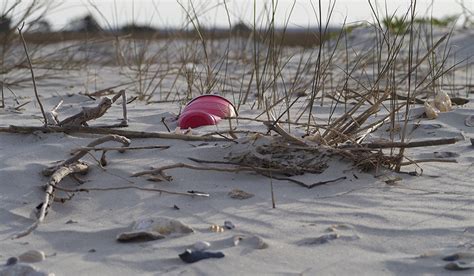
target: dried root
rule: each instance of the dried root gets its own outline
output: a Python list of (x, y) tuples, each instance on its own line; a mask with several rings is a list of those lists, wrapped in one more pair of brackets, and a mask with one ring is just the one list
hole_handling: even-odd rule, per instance
[(45, 196), (38, 214), (37, 220), (29, 227), (25, 230), (13, 236), (14, 240), (28, 235), (32, 232), (38, 227), (40, 223), (44, 221), (46, 215), (52, 203), (55, 199), (55, 188), (59, 183), (63, 179), (67, 176), (79, 173), (84, 174), (88, 172), (89, 167), (86, 163), (79, 162), (68, 164), (69, 165), (64, 165), (56, 169), (51, 176), (49, 181), (46, 187)]

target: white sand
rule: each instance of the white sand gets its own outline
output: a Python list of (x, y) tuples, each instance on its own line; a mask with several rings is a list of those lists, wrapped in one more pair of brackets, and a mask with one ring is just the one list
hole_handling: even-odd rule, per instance
[[(40, 174), (42, 169), (68, 157), (71, 149), (86, 145), (97, 136), (35, 133), (30, 135), (0, 133), (0, 263), (31, 249), (43, 250), (48, 257), (34, 267), (60, 275), (247, 275), (268, 274), (291, 275), (330, 275), (445, 274), (443, 256), (460, 252), (474, 252), (474, 148), (468, 139), (474, 137), (474, 128), (463, 125), (465, 118), (474, 114), (474, 105), (470, 103), (441, 114), (437, 120), (417, 119), (409, 123), (427, 125), (439, 124), (439, 128), (419, 127), (410, 134), (410, 140), (450, 137), (466, 137), (462, 141), (448, 146), (408, 149), (406, 155), (414, 159), (433, 158), (433, 152), (451, 152), (459, 163), (422, 163), (423, 175), (418, 177), (387, 172), (377, 178), (371, 173), (359, 172), (348, 163), (334, 161), (322, 175), (306, 175), (298, 178), (310, 183), (347, 176), (346, 179), (307, 190), (288, 181), (273, 180), (277, 208), (272, 209), (269, 178), (246, 172), (228, 173), (175, 169), (168, 172), (174, 179), (170, 182), (148, 182), (145, 177), (131, 178), (132, 173), (176, 162), (192, 163), (187, 157), (221, 161), (234, 147), (230, 142), (193, 142), (159, 139), (132, 139), (132, 146), (155, 145), (170, 145), (168, 150), (140, 150), (123, 153), (111, 152), (107, 154), (108, 166), (101, 170), (90, 155), (83, 159), (92, 165), (83, 188), (101, 188), (133, 185), (182, 192), (194, 190), (210, 193), (210, 198), (194, 198), (134, 190), (80, 193), (65, 203), (54, 203), (43, 224), (29, 236), (16, 240), (8, 239), (12, 235), (23, 230), (33, 222), (29, 215), (41, 201), (44, 193), (41, 188), (48, 180)], [(119, 243), (114, 239), (136, 219), (161, 216), (175, 218), (194, 228), (196, 232), (188, 236), (138, 243)], [(51, 109), (63, 95), (65, 103), (59, 111), (62, 118), (77, 112), (82, 105), (95, 103), (88, 98), (77, 94), (88, 77), (74, 72), (61, 79), (43, 82), (39, 89), (46, 107)], [(130, 130), (167, 131), (160, 119), (179, 112), (179, 104), (158, 104), (148, 105), (137, 100), (129, 105)], [(31, 102), (19, 113), (0, 109), (0, 126), (17, 125), (41, 125), (39, 108)], [(198, 240), (211, 242), (210, 250), (224, 252), (225, 258), (204, 260), (193, 264), (183, 263), (177, 256)], [(266, 249), (254, 249), (247, 245), (232, 246), (232, 237), (239, 234), (258, 235), (270, 246)], [(122, 113), (120, 105), (114, 105), (104, 117), (92, 123), (98, 125), (118, 123)], [(327, 228), (339, 224), (340, 238), (321, 244), (310, 244), (316, 238), (328, 234)], [(121, 76), (108, 69), (102, 73), (98, 88), (122, 82)], [(225, 220), (231, 220), (237, 228), (214, 234), (207, 229), (213, 224), (223, 225)], [(226, 194), (234, 189), (241, 189), (256, 196), (245, 200), (232, 199)], [(14, 90), (26, 100), (33, 100), (31, 88)], [(242, 122), (242, 129), (264, 129), (262, 124)], [(67, 178), (60, 184), (72, 189), (78, 185), (74, 180)], [(401, 181), (389, 186), (384, 180), (401, 176)], [(325, 117), (330, 109), (318, 107), (317, 116)], [(387, 137), (383, 126), (373, 137)], [(241, 115), (258, 114), (244, 106)], [(201, 133), (213, 131), (216, 127), (206, 127), (195, 131)], [(13, 106), (12, 96), (8, 94), (7, 105)], [(417, 167), (405, 167), (404, 171), (414, 171)], [(467, 276), (473, 270), (457, 273)], [(177, 123), (168, 123), (173, 130)], [(225, 129), (225, 122), (217, 127)]]

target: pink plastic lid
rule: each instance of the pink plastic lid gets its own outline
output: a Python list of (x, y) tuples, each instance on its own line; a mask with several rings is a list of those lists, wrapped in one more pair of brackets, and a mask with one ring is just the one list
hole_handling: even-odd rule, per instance
[(221, 117), (202, 111), (196, 110), (188, 110), (180, 115), (178, 123), (181, 129), (194, 128), (207, 125), (216, 125), (221, 119)]

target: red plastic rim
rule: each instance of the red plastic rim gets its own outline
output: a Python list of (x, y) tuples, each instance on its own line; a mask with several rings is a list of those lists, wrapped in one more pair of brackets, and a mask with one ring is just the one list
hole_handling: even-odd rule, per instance
[(202, 126), (211, 125), (216, 125), (221, 119), (220, 117), (206, 112), (195, 110), (191, 110), (181, 114), (178, 121), (180, 129), (195, 128)]

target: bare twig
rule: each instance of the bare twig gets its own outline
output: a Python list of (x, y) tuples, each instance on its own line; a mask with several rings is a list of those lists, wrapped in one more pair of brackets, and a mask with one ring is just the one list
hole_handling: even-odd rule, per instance
[(194, 197), (209, 197), (209, 194), (203, 193), (175, 192), (161, 189), (151, 188), (145, 188), (134, 186), (121, 186), (117, 187), (99, 188), (88, 188), (72, 189), (68, 189), (56, 186), (53, 186), (57, 189), (62, 191), (74, 193), (77, 192), (103, 191), (123, 190), (130, 189), (134, 189), (144, 191), (163, 193), (174, 195), (180, 195)]
[(166, 170), (174, 169), (179, 168), (184, 168), (196, 170), (208, 170), (224, 172), (230, 172), (251, 171), (255, 171), (255, 169), (248, 167), (239, 166), (235, 167), (220, 168), (216, 167), (210, 167), (196, 166), (183, 163), (175, 163), (177, 164), (168, 165), (149, 170), (144, 171), (133, 174), (131, 175), (134, 177), (150, 174), (152, 175), (155, 174), (159, 174)]
[(1, 97), (0, 104), (1, 102), (0, 107), (0, 108), (4, 108), (5, 107), (4, 92), (4, 84), (1, 80), (0, 82), (0, 89)]
[(161, 121), (166, 128), (168, 132), (171, 132), (170, 128), (168, 126), (165, 121), (166, 117), (162, 117)]
[(117, 129), (113, 129), (104, 127), (92, 127), (70, 126), (64, 127), (50, 126), (46, 127), (24, 126), (16, 126), (12, 125), (8, 127), (0, 127), (0, 132), (16, 133), (29, 134), (39, 131), (47, 133), (61, 132), (70, 134), (73, 133), (107, 134), (114, 134), (128, 137), (129, 138), (152, 138), (171, 139), (175, 139), (189, 141), (227, 141), (227, 139), (219, 137), (196, 136), (179, 134), (169, 133), (152, 132), (134, 131)]
[[(455, 138), (444, 138), (446, 139), (425, 140), (421, 141), (407, 142), (383, 142), (379, 143), (375, 142), (360, 144), (361, 147), (369, 148), (373, 149), (390, 148), (410, 148), (419, 147), (434, 146), (441, 145), (452, 144), (456, 143), (459, 140)], [(344, 145), (339, 148), (346, 148), (353, 147), (353, 145)]]
[[(57, 165), (50, 168), (44, 169), (43, 174), (47, 176), (53, 174), (58, 168), (69, 165), (76, 162), (81, 158), (87, 154), (89, 150), (85, 150), (83, 149), (78, 152), (73, 156)], [(124, 147), (128, 147), (130, 144), (130, 140), (127, 138), (123, 136), (115, 135), (111, 134), (113, 135), (108, 135), (97, 139), (88, 144), (88, 147), (94, 147), (97, 145), (110, 141), (115, 141), (121, 143)]]
[(330, 183), (335, 182), (340, 180), (344, 180), (348, 178), (345, 176), (342, 177), (340, 177), (335, 179), (323, 181), (317, 182), (307, 186), (308, 189), (311, 189), (317, 186), (319, 186)]
[(127, 104), (126, 94), (124, 89), (121, 89), (118, 94), (113, 97), (112, 102), (115, 102), (121, 95), (122, 99), (123, 119), (122, 120), (121, 125), (126, 126), (128, 125), (127, 110), (126, 106)]
[(44, 108), (40, 100), (37, 89), (35, 77), (32, 64), (30, 58), (27, 47), (26, 42), (22, 33), (22, 30), (24, 26), (24, 21), (22, 25), (18, 30), (19, 34), (19, 35), (21, 39), (24, 49), (29, 66), (29, 67), (31, 74), (35, 96), (43, 116), (44, 122), (44, 126), (48, 125), (47, 124), (47, 118), (45, 113)]
[(230, 172), (253, 171), (257, 173), (270, 178), (273, 179), (292, 182), (308, 189), (328, 183), (334, 182), (342, 179), (346, 179), (346, 177), (340, 177), (336, 179), (332, 180), (318, 182), (311, 184), (307, 184), (301, 181), (287, 177), (281, 177), (274, 174), (281, 174), (286, 172), (282, 169), (276, 168), (266, 168), (250, 166), (246, 166), (224, 161), (217, 161), (203, 160), (192, 158), (188, 158), (191, 160), (199, 163), (218, 164), (226, 164), (233, 165), (233, 167), (207, 167), (191, 165), (183, 163), (178, 163), (161, 167), (146, 171), (138, 172), (132, 175), (134, 177), (145, 175), (160, 175), (169, 182), (172, 178), (164, 174), (164, 171), (167, 170), (179, 168), (184, 168), (196, 170), (209, 170), (223, 172)]
[(407, 162), (403, 162), (399, 164), (402, 166), (405, 166), (414, 164), (432, 162), (449, 163), (457, 163), (457, 160), (453, 159), (438, 159), (432, 158), (434, 159), (429, 159), (411, 160)]
[(150, 146), (130, 147), (84, 147), (71, 150), (71, 154), (75, 154), (76, 152), (83, 151), (121, 151), (136, 150), (155, 149), (167, 149), (171, 147), (169, 146), (158, 145), (156, 146)]

